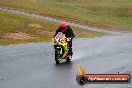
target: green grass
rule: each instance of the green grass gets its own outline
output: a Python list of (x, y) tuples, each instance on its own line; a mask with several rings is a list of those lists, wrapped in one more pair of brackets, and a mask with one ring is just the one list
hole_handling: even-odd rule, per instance
[(78, 23), (83, 24), (84, 24), (96, 27), (108, 29), (116, 31), (128, 31), (132, 32), (132, 0), (20, 0), (5, 0), (7, 1), (2, 0), (1, 2), (0, 0), (0, 7), (4, 7), (14, 9), (25, 11), (30, 13), (34, 13), (42, 15), (44, 15), (60, 19), (62, 19)]
[[(0, 11), (0, 45), (17, 44), (22, 43), (37, 42), (41, 42), (46, 41), (44, 42), (50, 41), (53, 35), (54, 34), (42, 34), (37, 30), (45, 31), (53, 33), (55, 32), (58, 26), (58, 24), (53, 22), (51, 22), (44, 20), (39, 19), (26, 16), (10, 13), (2, 11)], [(75, 32), (76, 38), (89, 37), (93, 37), (100, 36), (104, 35), (104, 33), (89, 31), (84, 29), (80, 29), (75, 27), (72, 27), (74, 32)], [(32, 37), (36, 37), (34, 39), (24, 40), (23, 40), (8, 38), (3, 37), (6, 36), (7, 33), (15, 33), (17, 32), (21, 32), (31, 35)], [(41, 25), (41, 28), (35, 28), (37, 27), (28, 26), (31, 24), (35, 24), (33, 23)]]

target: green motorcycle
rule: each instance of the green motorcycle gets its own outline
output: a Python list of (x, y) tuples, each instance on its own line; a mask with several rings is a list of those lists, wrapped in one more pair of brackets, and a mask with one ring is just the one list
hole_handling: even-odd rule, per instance
[(67, 41), (67, 39), (64, 34), (60, 33), (59, 33), (55, 36), (56, 37), (52, 39), (53, 43), (53, 46), (55, 50), (55, 58), (56, 64), (59, 64), (60, 63), (62, 59), (66, 59), (67, 62), (70, 62), (72, 58), (72, 55), (69, 55), (68, 50), (69, 52), (69, 45)]

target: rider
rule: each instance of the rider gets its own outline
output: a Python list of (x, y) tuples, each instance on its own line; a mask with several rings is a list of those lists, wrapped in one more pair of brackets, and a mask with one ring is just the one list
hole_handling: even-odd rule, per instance
[(67, 36), (69, 47), (69, 54), (72, 55), (73, 55), (72, 48), (72, 40), (75, 36), (72, 29), (68, 26), (66, 22), (61, 22), (63, 23), (60, 23), (59, 27), (56, 31), (55, 35), (54, 33), (54, 38), (58, 33), (59, 32), (63, 32), (61, 33), (65, 34), (66, 38)]

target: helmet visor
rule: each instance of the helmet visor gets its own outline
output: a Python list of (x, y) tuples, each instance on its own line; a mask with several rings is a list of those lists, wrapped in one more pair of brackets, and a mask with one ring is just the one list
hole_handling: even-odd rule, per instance
[(65, 30), (67, 28), (65, 27), (61, 27), (61, 30)]

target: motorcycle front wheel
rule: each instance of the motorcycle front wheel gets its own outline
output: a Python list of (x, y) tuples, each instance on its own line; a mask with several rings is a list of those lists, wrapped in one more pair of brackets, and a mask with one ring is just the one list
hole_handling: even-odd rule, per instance
[(55, 50), (55, 58), (56, 64), (60, 64), (60, 61), (58, 60), (59, 58), (59, 49), (57, 47)]

